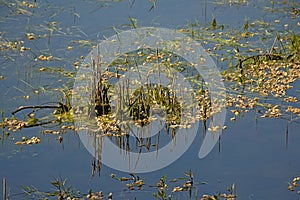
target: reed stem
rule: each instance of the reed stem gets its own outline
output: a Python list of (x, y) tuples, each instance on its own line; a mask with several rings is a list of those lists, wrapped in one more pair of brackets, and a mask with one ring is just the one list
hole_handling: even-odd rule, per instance
[(4, 176), (3, 181), (3, 200), (6, 200), (6, 179)]

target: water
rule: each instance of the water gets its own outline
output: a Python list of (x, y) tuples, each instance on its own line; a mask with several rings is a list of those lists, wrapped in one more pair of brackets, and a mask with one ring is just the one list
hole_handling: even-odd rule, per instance
[[(92, 162), (93, 158), (84, 147), (76, 133), (72, 131), (63, 134), (64, 141), (61, 145), (56, 139), (56, 135), (45, 135), (40, 132), (46, 128), (40, 127), (24, 129), (20, 132), (12, 133), (8, 138), (1, 141), (0, 152), (0, 177), (6, 177), (11, 199), (22, 199), (21, 190), (21, 185), (32, 185), (44, 191), (51, 190), (50, 181), (57, 177), (67, 178), (69, 183), (83, 193), (87, 193), (90, 188), (96, 191), (102, 190), (106, 194), (113, 192), (115, 199), (131, 199), (135, 196), (139, 199), (151, 199), (155, 189), (147, 186), (156, 184), (165, 173), (169, 179), (184, 177), (183, 172), (193, 170), (195, 182), (207, 182), (196, 186), (199, 194), (198, 198), (204, 194), (214, 194), (219, 191), (223, 192), (234, 183), (238, 199), (291, 199), (300, 198), (296, 194), (287, 190), (288, 182), (295, 176), (300, 174), (299, 162), (300, 142), (299, 123), (288, 124), (288, 139), (286, 135), (286, 120), (278, 119), (256, 119), (256, 112), (252, 111), (239, 119), (235, 122), (231, 122), (228, 113), (226, 121), (227, 128), (224, 132), (220, 142), (206, 158), (198, 160), (198, 152), (202, 141), (201, 130), (185, 154), (169, 166), (158, 171), (138, 175), (147, 183), (142, 192), (128, 191), (123, 191), (126, 186), (110, 177), (111, 172), (120, 176), (128, 176), (128, 173), (120, 172), (102, 165), (100, 178), (96, 177), (91, 178)], [(91, 46), (76, 41), (81, 40), (96, 44), (105, 37), (113, 36), (114, 32), (113, 27), (126, 31), (131, 25), (129, 18), (136, 18), (138, 26), (154, 26), (170, 28), (185, 28), (188, 23), (197, 20), (204, 26), (210, 26), (213, 15), (216, 19), (218, 24), (224, 25), (225, 30), (242, 30), (245, 23), (246, 18), (251, 22), (258, 20), (267, 22), (275, 25), (274, 30), (266, 28), (271, 34), (265, 37), (275, 38), (276, 33), (284, 30), (284, 24), (289, 24), (289, 28), (299, 34), (299, 28), (296, 24), (298, 19), (290, 20), (290, 12), (293, 2), (275, 4), (273, 12), (265, 7), (272, 8), (272, 2), (256, 1), (247, 1), (247, 3), (236, 3), (230, 6), (227, 0), (219, 4), (202, 1), (176, 1), (172, 0), (158, 1), (156, 7), (153, 11), (149, 11), (152, 4), (148, 1), (136, 1), (106, 2), (85, 0), (66, 1), (37, 2), (38, 7), (32, 10), (33, 15), (15, 14), (16, 5), (7, 6), (3, 0), (0, 5), (1, 36), (10, 40), (21, 39), (25, 41), (25, 46), (30, 47), (34, 53), (26, 51), (22, 53), (15, 51), (2, 51), (0, 61), (0, 75), (5, 77), (1, 82), (0, 109), (5, 117), (11, 117), (10, 112), (23, 105), (38, 105), (46, 103), (60, 101), (63, 95), (55, 88), (72, 87), (74, 77), (66, 77), (64, 72), (70, 71), (75, 74), (77, 70), (73, 65), (75, 60), (80, 60), (79, 56), (87, 56)], [(41, 138), (41, 144), (28, 146), (17, 146), (13, 144), (23, 136), (30, 138), (35, 135)], [(50, 62), (39, 61), (37, 53), (48, 55), (53, 55), (54, 59)], [(273, 40), (263, 43), (257, 37), (255, 44), (260, 44), (259, 48), (270, 48)], [(49, 34), (49, 22), (57, 22), (51, 37), (42, 38), (44, 34)], [(26, 39), (26, 32), (34, 32), (36, 39), (32, 41)], [(178, 198), (185, 199), (189, 195), (185, 192), (173, 195)], [(72, 51), (67, 51), (67, 46), (74, 46)], [(281, 20), (279, 24), (274, 24), (275, 19)], [(47, 68), (45, 73), (40, 68)], [(20, 4), (17, 8), (24, 8)], [(17, 116), (22, 118), (22, 113)]]

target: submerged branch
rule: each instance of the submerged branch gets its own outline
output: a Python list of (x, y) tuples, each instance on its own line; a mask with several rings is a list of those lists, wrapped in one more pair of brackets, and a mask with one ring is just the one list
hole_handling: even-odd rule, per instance
[(16, 113), (26, 109), (38, 109), (36, 108), (42, 109), (49, 108), (53, 108), (57, 109), (62, 107), (60, 106), (54, 106), (48, 105), (42, 106), (36, 105), (34, 106), (20, 106), (19, 108), (12, 112), (12, 116), (13, 115)]
[(26, 106), (20, 106), (19, 108), (12, 112), (12, 115), (16, 114), (16, 113), (26, 109), (48, 109), (46, 108), (55, 109), (61, 109), (61, 111), (66, 112), (68, 112), (70, 109), (70, 107), (59, 102), (58, 105), (45, 105), (41, 106), (43, 105)]

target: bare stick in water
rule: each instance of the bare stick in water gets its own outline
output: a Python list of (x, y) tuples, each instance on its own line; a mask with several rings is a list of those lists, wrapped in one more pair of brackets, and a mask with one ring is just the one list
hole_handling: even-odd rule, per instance
[(6, 200), (6, 179), (4, 176), (3, 181), (3, 200)]

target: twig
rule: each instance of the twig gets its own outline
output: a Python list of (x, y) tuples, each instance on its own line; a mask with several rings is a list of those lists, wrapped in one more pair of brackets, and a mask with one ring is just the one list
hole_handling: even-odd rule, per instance
[(18, 112), (25, 109), (35, 109), (40, 108), (42, 109), (47, 108), (54, 108), (58, 109), (56, 108), (61, 108), (61, 106), (53, 106), (49, 105), (41, 106), (38, 105), (34, 106), (20, 106), (19, 108), (12, 112), (12, 116), (13, 115)]
[(3, 181), (3, 200), (6, 200), (6, 179), (4, 176)]
[(26, 125), (25, 123), (24, 128), (29, 128), (34, 127), (41, 126), (49, 124), (52, 124), (57, 121), (53, 120), (52, 120), (50, 121), (42, 122), (33, 124), (31, 125)]
[(237, 65), (235, 66), (240, 67), (241, 67), (244, 62), (250, 59), (260, 59), (266, 57), (272, 60), (281, 60), (285, 58), (281, 56), (276, 54), (268, 53), (267, 54), (259, 55), (255, 55), (247, 57), (243, 59), (240, 59)]

